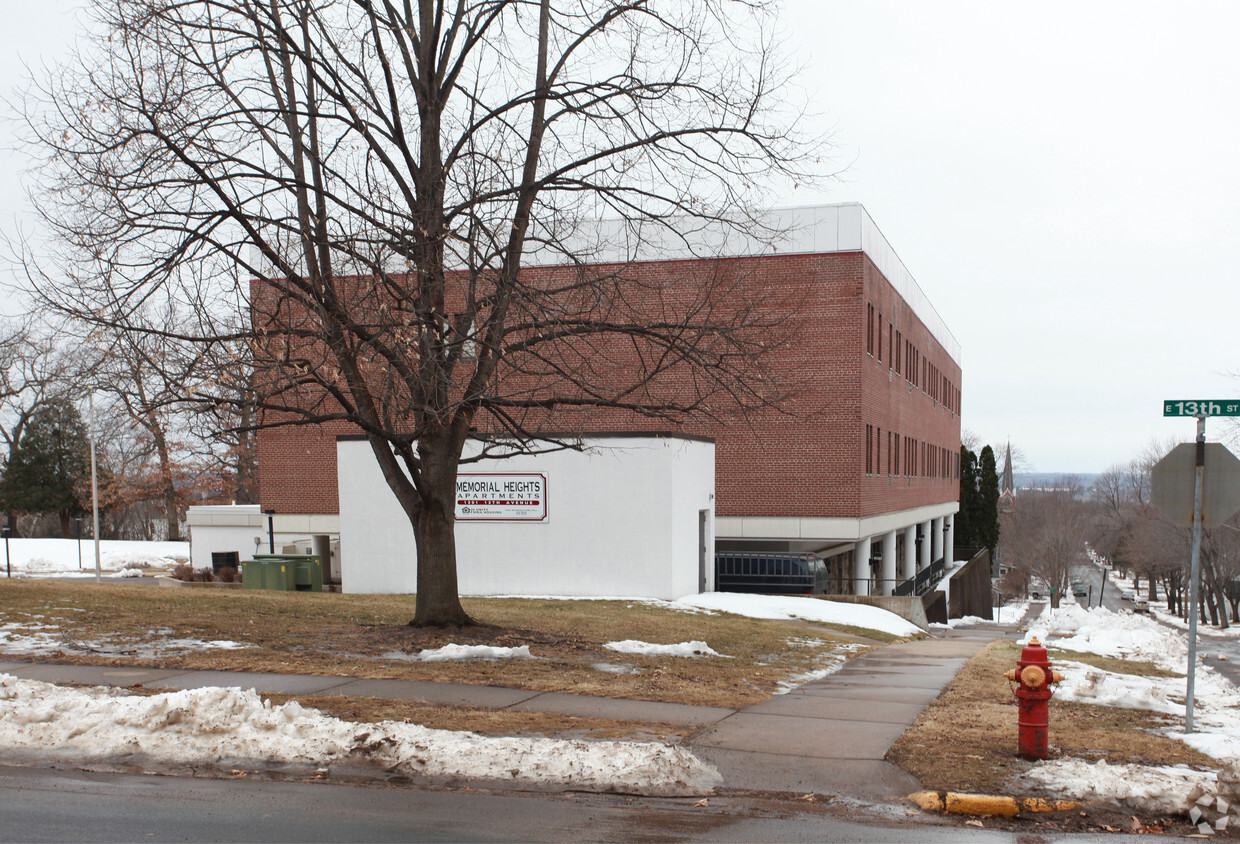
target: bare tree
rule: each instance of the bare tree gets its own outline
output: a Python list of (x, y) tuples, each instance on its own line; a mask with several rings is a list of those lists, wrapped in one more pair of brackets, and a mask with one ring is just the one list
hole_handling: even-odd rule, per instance
[(1088, 520), (1081, 486), (1061, 479), (1045, 489), (1028, 490), (1022, 493), (1018, 508), (1001, 515), (1001, 544), (1006, 562), (1041, 579), (1050, 591), (1052, 608), (1057, 608), (1061, 597), (1069, 586), (1073, 568), (1087, 561), (1086, 546), (1088, 531)]
[[(175, 3), (115, 0), (100, 7), (102, 39), (77, 65), (54, 77), (30, 101), (28, 121), (45, 162), (42, 209), (75, 261), (31, 271), (32, 286), (43, 302), (127, 331), (160, 332), (131, 317), (156, 300), (196, 314), (197, 326), (163, 331), (204, 345), (245, 342), (254, 365), (258, 425), (343, 423), (363, 432), (415, 531), (418, 592), (414, 624), (468, 623), (458, 600), (453, 529), (455, 477), (471, 430), (503, 435), (484, 449), (486, 455), (547, 448), (547, 431), (585, 424), (598, 412), (680, 422), (778, 405), (792, 389), (771, 376), (766, 360), (782, 348), (797, 301), (736, 263), (698, 262), (673, 282), (632, 271), (626, 260), (653, 242), (678, 242), (705, 259), (730, 238), (759, 244), (774, 235), (754, 213), (772, 176), (804, 182), (822, 150), (801, 140), (786, 74), (772, 48), (768, 3), (718, 0), (380, 0), (185, 0)], [(194, 397), (205, 404), (232, 402), (235, 397), (221, 391)], [(582, 222), (613, 218), (608, 234)], [(531, 261), (563, 270), (528, 272)], [(250, 313), (249, 327), (227, 317)]]

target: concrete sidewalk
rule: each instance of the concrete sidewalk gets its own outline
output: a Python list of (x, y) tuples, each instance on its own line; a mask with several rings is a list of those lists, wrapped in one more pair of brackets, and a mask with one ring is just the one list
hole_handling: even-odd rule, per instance
[(916, 779), (883, 759), (887, 751), (969, 659), (988, 642), (1005, 636), (1005, 628), (986, 623), (970, 629), (938, 632), (931, 638), (884, 647), (851, 660), (840, 671), (722, 719), (693, 739), (694, 750), (717, 766), (728, 788), (843, 794), (867, 800), (888, 800), (904, 797), (922, 788)]
[(717, 766), (728, 789), (842, 794), (868, 800), (901, 798), (921, 788), (915, 779), (882, 759), (889, 748), (976, 651), (1013, 628), (984, 623), (969, 629), (936, 631), (931, 638), (882, 647), (850, 661), (837, 673), (743, 710), (532, 691), (492, 686), (330, 676), (88, 666), (0, 660), (0, 672), (47, 682), (175, 690), (213, 686), (232, 686), (272, 693), (382, 698), (648, 722), (662, 722), (699, 728), (688, 744), (701, 756)]

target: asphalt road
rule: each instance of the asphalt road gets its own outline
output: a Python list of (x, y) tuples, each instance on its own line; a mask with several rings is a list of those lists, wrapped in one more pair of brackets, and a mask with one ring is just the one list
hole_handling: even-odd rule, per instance
[[(842, 817), (836, 807), (711, 797), (705, 807), (692, 800), (661, 800), (578, 794), (535, 795), (361, 787), (299, 782), (199, 779), (0, 767), (0, 842), (262, 841), (266, 842), (405, 841), (741, 841), (956, 842), (1029, 841), (1029, 836), (911, 819), (899, 808), (846, 807), (852, 818)], [(1066, 836), (1036, 840), (1102, 841), (1100, 836)]]

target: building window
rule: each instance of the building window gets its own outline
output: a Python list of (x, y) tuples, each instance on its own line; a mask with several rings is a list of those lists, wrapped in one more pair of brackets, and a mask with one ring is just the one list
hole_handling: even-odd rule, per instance
[(867, 424), (865, 427), (865, 474), (868, 476), (873, 474), (873, 455), (872, 446), (873, 426)]

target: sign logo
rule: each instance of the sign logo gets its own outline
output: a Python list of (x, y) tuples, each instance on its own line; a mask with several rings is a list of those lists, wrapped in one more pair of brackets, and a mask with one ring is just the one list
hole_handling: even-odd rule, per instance
[(539, 473), (498, 473), (494, 474), (459, 474), (456, 483), (456, 521), (536, 522), (546, 522), (548, 518), (546, 475)]

